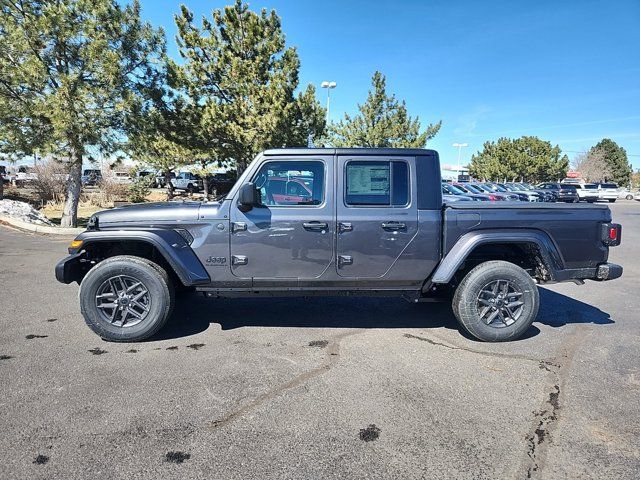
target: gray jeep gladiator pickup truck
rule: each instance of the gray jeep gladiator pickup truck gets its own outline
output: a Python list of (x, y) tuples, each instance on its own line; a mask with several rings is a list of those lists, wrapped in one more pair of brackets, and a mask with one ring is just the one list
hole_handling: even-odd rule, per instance
[(101, 212), (91, 216), (87, 229), (70, 244), (69, 255), (56, 266), (56, 278), (63, 283), (79, 282), (81, 311), (89, 327), (107, 341), (138, 341), (152, 336), (166, 323), (174, 303), (174, 290), (188, 288), (212, 297), (342, 295), (375, 295), (400, 296), (412, 302), (450, 300), (460, 325), (476, 338), (486, 341), (504, 341), (519, 338), (535, 320), (540, 303), (536, 284), (570, 281), (581, 283), (586, 279), (602, 281), (621, 277), (622, 267), (607, 262), (609, 247), (620, 244), (621, 225), (613, 223), (608, 206), (505, 202), (496, 203), (464, 202), (443, 204), (438, 153), (424, 149), (289, 149), (269, 150), (257, 156), (225, 197), (215, 202), (174, 202), (131, 205)]

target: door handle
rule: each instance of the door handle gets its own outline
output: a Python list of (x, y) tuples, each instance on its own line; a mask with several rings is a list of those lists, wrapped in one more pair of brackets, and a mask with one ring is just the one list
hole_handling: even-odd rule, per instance
[(326, 222), (313, 221), (309, 222), (304, 222), (302, 227), (306, 230), (316, 231), (329, 229), (328, 228), (328, 224)]
[(391, 221), (389, 222), (384, 222), (381, 224), (382, 228), (389, 231), (393, 231), (406, 230), (406, 224), (401, 222)]
[(348, 232), (353, 230), (353, 226), (352, 223), (347, 223), (339, 222), (338, 225), (338, 233)]

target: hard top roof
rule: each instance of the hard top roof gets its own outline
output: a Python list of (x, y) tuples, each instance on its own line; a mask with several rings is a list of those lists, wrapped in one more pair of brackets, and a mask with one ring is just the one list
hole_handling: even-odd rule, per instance
[(282, 148), (280, 149), (271, 149), (263, 152), (264, 156), (287, 155), (342, 155), (365, 156), (386, 156), (393, 155), (416, 156), (428, 156), (437, 155), (436, 150), (426, 149), (394, 148)]

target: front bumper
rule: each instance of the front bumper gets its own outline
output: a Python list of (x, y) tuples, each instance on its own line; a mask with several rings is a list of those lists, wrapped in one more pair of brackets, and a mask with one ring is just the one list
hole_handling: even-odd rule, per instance
[(84, 251), (80, 253), (74, 253), (59, 261), (55, 268), (55, 275), (57, 280), (62, 283), (68, 284), (74, 281), (80, 281), (90, 266), (89, 262), (86, 261), (86, 255)]

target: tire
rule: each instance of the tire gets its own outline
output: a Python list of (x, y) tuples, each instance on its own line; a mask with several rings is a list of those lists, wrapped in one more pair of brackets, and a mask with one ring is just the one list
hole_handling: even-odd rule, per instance
[(587, 202), (592, 204), (596, 202), (596, 200), (594, 199), (589, 199), (591, 200), (587, 200)]
[(634, 196), (633, 198), (633, 195), (628, 195), (624, 198), (627, 200), (633, 200)]
[[(168, 274), (163, 268), (149, 260), (132, 256), (115, 256), (101, 262), (91, 269), (81, 282), (79, 296), (81, 311), (87, 325), (104, 340), (116, 342), (132, 342), (144, 340), (154, 335), (164, 326), (170, 315), (174, 304), (174, 290)], [(125, 289), (130, 292), (127, 299), (120, 300), (113, 292), (122, 293)], [(111, 308), (107, 305), (119, 305), (125, 308), (124, 314), (121, 308)], [(131, 301), (139, 296), (140, 302)], [(104, 298), (96, 300), (98, 295)], [(98, 302), (104, 307), (99, 307)], [(111, 322), (108, 317), (113, 317)]]
[[(456, 290), (452, 305), (454, 313), (461, 326), (474, 337), (482, 341), (493, 342), (516, 340), (528, 330), (537, 315), (539, 307), (539, 294), (536, 284), (525, 270), (514, 264), (504, 261), (489, 261), (481, 264), (472, 269), (464, 278)], [(487, 289), (492, 290), (491, 285), (499, 284), (497, 293), (502, 293), (506, 283), (508, 292), (506, 300), (524, 303), (513, 307), (511, 319), (503, 314), (504, 307), (496, 314), (495, 308), (488, 305), (491, 300), (487, 295)], [(502, 298), (496, 298), (496, 301), (504, 303)], [(503, 315), (503, 320), (498, 316)]]
[(195, 192), (195, 189), (193, 185), (189, 183), (186, 189), (187, 193), (191, 195), (192, 194)]
[(608, 202), (611, 203), (615, 203), (616, 201), (616, 199), (608, 199)]

